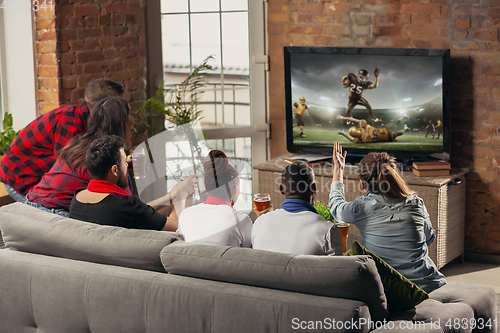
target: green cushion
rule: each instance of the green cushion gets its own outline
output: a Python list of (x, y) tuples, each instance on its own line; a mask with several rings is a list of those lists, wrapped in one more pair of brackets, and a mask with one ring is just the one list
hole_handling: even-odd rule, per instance
[(374, 260), (383, 285), (385, 294), (388, 302), (388, 307), (391, 313), (404, 311), (417, 305), (429, 297), (428, 293), (409, 280), (375, 254), (369, 251), (356, 241), (353, 241), (350, 250), (344, 254), (345, 256), (360, 255), (370, 255)]

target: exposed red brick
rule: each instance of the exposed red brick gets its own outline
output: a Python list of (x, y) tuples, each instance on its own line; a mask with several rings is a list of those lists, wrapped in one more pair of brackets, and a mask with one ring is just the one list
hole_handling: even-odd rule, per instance
[(401, 7), (401, 12), (404, 13), (409, 13), (413, 14), (418, 13), (432, 15), (436, 15), (440, 14), (440, 12), (441, 8), (440, 8), (439, 4), (417, 4), (414, 3), (410, 4), (402, 4)]
[(493, 31), (487, 30), (478, 30), (474, 32), (474, 38), (477, 40), (494, 41), (498, 41), (499, 37), (499, 33), (498, 30)]
[(100, 14), (100, 12), (99, 5), (95, 4), (96, 5), (75, 5), (74, 8), (74, 16), (79, 16), (96, 15)]
[(450, 6), (446, 5), (447, 6), (442, 6), (441, 9), (441, 14), (445, 16), (450, 16)]
[(59, 30), (59, 38), (66, 41), (73, 40), (76, 38), (76, 34), (75, 30), (70, 28), (71, 29), (63, 29)]
[(403, 29), (402, 36), (406, 37), (417, 38), (432, 38), (436, 36), (437, 30), (435, 27), (427, 26), (405, 26)]
[(431, 43), (432, 48), (441, 49), (449, 49), (451, 45), (450, 44), (450, 40), (448, 39), (433, 39)]
[(58, 75), (58, 67), (56, 66), (38, 66), (38, 77), (57, 77)]
[(471, 14), (471, 7), (469, 6), (458, 6), (454, 11), (455, 15), (460, 16), (470, 16)]
[(60, 60), (61, 64), (66, 65), (68, 65), (76, 63), (76, 57), (75, 53), (71, 53), (67, 52), (67, 53), (62, 54)]
[(121, 25), (125, 23), (125, 18), (124, 14), (118, 13), (112, 13), (111, 18), (111, 24), (114, 25)]
[(500, 8), (493, 8), (489, 9), (488, 17), (495, 19), (500, 19)]
[(39, 100), (50, 101), (58, 101), (59, 99), (59, 93), (58, 91), (46, 90), (39, 90), (38, 92), (38, 96)]
[(431, 24), (431, 16), (427, 14), (416, 14), (412, 15), (412, 24), (415, 25), (427, 25)]
[(76, 77), (72, 76), (68, 77), (66, 77), (62, 79), (62, 88), (65, 89), (71, 89), (76, 88), (77, 84), (77, 82)]
[(55, 90), (59, 88), (59, 80), (56, 78), (39, 78), (38, 81), (38, 85), (39, 89), (44, 90)]
[(91, 37), (98, 37), (102, 36), (102, 32), (101, 28), (79, 28), (78, 30), (77, 28), (76, 34), (78, 39), (83, 39)]
[(357, 25), (367, 25), (371, 24), (371, 16), (366, 14), (354, 14), (353, 17), (354, 20)]
[[(310, 34), (319, 34), (323, 31), (323, 27), (321, 26), (315, 25), (295, 24), (290, 24), (289, 27), (288, 31), (291, 33)], [(327, 32), (325, 31), (325, 33), (329, 33)]]
[(458, 29), (470, 29), (471, 27), (471, 20), (469, 19), (462, 19), (456, 18), (454, 21), (454, 27)]
[(309, 14), (302, 13), (297, 15), (297, 22), (304, 23), (308, 23), (312, 21), (312, 16), (313, 15)]
[(96, 15), (92, 15), (90, 16), (86, 16), (84, 21), (85, 23), (85, 27), (94, 27), (98, 26), (98, 16)]
[(37, 19), (36, 20), (36, 29), (54, 29), (55, 27), (55, 19), (53, 18), (47, 18), (43, 19), (39, 18)]
[(44, 42), (37, 42), (36, 47), (37, 45), (37, 52), (38, 54), (43, 53), (47, 53), (56, 52), (57, 48), (57, 45), (55, 41), (48, 41)]
[(77, 61), (78, 63), (82, 63), (94, 61), (98, 61), (103, 60), (103, 53), (100, 51), (82, 51), (77, 54)]
[[(489, 119), (491, 123), (500, 124), (500, 111), (491, 111), (489, 117)], [(491, 157), (494, 157), (494, 155), (491, 155)]]
[(79, 17), (75, 17), (67, 18), (65, 17), (57, 19), (62, 30), (63, 29), (69, 29), (79, 27), (83, 27), (84, 25), (84, 21), (82, 16), (77, 16)]
[(432, 45), (431, 41), (429, 40), (416, 39), (412, 39), (411, 41), (412, 45), (416, 47), (417, 48), (430, 48)]
[(367, 4), (362, 6), (362, 8), (363, 12), (367, 13), (386, 14), (390, 14), (399, 13), (399, 5), (397, 4)]
[(461, 39), (465, 39), (467, 37), (468, 33), (468, 31), (464, 29), (457, 29), (459, 30), (455, 30), (454, 33), (455, 38)]
[(110, 25), (111, 17), (110, 19), (110, 14), (106, 14), (102, 15), (99, 15), (98, 20), (98, 25), (101, 26), (106, 26)]

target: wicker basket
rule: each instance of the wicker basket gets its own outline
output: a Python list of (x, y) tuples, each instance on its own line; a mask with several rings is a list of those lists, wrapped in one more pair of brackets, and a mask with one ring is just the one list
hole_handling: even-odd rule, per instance
[[(449, 176), (427, 177), (417, 177), (410, 172), (404, 172), (404, 177), (412, 189), (416, 191), (418, 196), (424, 200), (433, 227), (436, 232), (436, 239), (429, 248), (429, 255), (439, 269), (456, 258), (463, 256), (464, 250), (465, 206), (465, 174), (469, 171), (465, 169), (452, 169)], [(279, 207), (285, 198), (279, 191), (279, 185), (281, 181), (281, 171), (287, 164), (284, 156), (253, 167), (258, 171), (258, 192), (270, 193), (273, 207)], [(331, 164), (314, 164), (313, 168), (316, 175), (317, 190), (316, 199), (324, 203), (328, 202), (332, 173)], [(352, 201), (358, 196), (363, 195), (358, 186), (359, 178), (356, 174), (356, 166), (346, 166), (344, 181), (346, 185), (345, 192), (347, 201)], [(359, 230), (352, 224), (349, 229), (349, 244), (354, 240), (361, 240)], [(459, 184), (453, 185), (456, 180), (460, 180)], [(286, 158), (293, 158), (293, 156), (286, 156)]]

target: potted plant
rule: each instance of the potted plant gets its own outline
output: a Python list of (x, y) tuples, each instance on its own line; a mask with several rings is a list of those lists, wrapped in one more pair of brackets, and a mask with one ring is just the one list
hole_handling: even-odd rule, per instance
[(10, 146), (12, 142), (16, 137), (20, 131), (15, 131), (12, 126), (13, 126), (13, 119), (12, 115), (7, 112), (6, 112), (4, 116), (3, 123), (3, 129), (0, 133), (0, 155), (6, 154), (5, 153)]
[[(203, 162), (204, 157), (199, 144), (199, 136), (194, 128), (196, 122), (202, 119), (202, 111), (200, 107), (200, 101), (210, 73), (214, 69), (208, 62), (214, 57), (209, 56), (189, 74), (187, 78), (179, 84), (165, 90), (165, 83), (162, 84), (161, 88), (138, 109), (135, 117), (134, 132), (138, 135), (145, 134), (149, 139), (165, 130), (164, 123), (168, 123), (166, 128), (173, 131), (165, 131), (165, 138), (158, 137), (150, 142), (171, 143), (171, 132), (175, 132), (174, 137), (189, 143), (189, 154), (182, 154), (186, 156), (169, 157), (167, 167), (169, 174), (176, 179), (183, 178), (188, 173), (197, 173), (197, 166)], [(152, 158), (151, 147), (146, 139), (144, 147), (153, 164)], [(186, 169), (183, 162), (187, 159), (188, 155), (193, 168)], [(162, 177), (154, 169), (155, 181)], [(161, 164), (166, 161), (156, 161)]]
[(199, 109), (200, 101), (204, 89), (207, 83), (207, 79), (214, 68), (207, 63), (214, 57), (209, 56), (198, 66), (194, 69), (186, 79), (179, 84), (165, 90), (165, 84), (163, 83), (154, 96), (148, 99), (143, 105), (138, 108), (136, 115), (136, 120), (134, 126), (134, 132), (139, 134), (147, 131), (148, 137), (152, 137), (161, 131), (156, 125), (159, 120), (163, 124), (164, 119), (174, 126), (179, 126), (201, 120), (202, 110)]
[(343, 252), (345, 253), (347, 249), (346, 247), (347, 243), (348, 232), (349, 224), (336, 221), (332, 215), (327, 205), (322, 203), (318, 200), (316, 200), (314, 206), (314, 207), (320, 216), (333, 223), (336, 223), (339, 230), (341, 234), (343, 245)]

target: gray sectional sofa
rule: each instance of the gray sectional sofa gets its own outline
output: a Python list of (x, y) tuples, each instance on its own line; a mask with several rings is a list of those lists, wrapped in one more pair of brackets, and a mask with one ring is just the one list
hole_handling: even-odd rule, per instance
[(91, 224), (53, 215), (19, 203), (0, 207), (0, 227), (6, 248), (0, 250), (0, 332), (14, 333), (35, 332), (55, 333), (72, 332), (229, 332), (331, 332), (472, 332), (472, 324), (476, 324), (474, 331), (495, 332), (496, 296), (492, 288), (478, 285), (451, 283), (432, 293), (429, 298), (415, 308), (391, 318), (382, 285), (373, 260), (369, 256), (331, 257), (291, 255), (248, 249), (187, 244), (177, 233), (134, 230)]

